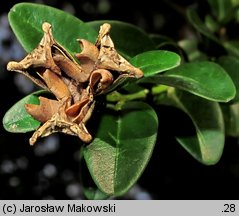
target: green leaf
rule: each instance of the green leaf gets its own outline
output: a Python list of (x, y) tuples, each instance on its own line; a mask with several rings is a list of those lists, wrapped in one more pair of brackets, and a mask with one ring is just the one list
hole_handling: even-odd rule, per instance
[(81, 184), (83, 189), (83, 193), (87, 199), (92, 200), (103, 200), (109, 198), (109, 196), (104, 193), (97, 187), (92, 178), (86, 165), (86, 163), (83, 155), (84, 147), (84, 146), (81, 147), (80, 156), (80, 161), (79, 159), (80, 167), (80, 174), (79, 172), (80, 182)]
[(234, 137), (239, 137), (239, 103), (235, 103), (233, 104), (228, 105), (224, 104), (221, 104), (221, 108), (222, 108), (225, 125), (226, 135)]
[(104, 200), (110, 197), (97, 188), (84, 188), (84, 195), (85, 195), (87, 199), (92, 200)]
[(33, 118), (32, 117), (31, 115), (26, 112), (25, 108), (25, 104), (39, 104), (39, 101), (38, 96), (46, 91), (39, 91), (25, 97), (19, 101), (8, 110), (5, 115), (3, 119), (3, 125), (5, 129), (6, 130), (13, 133), (22, 133), (31, 131), (35, 130), (39, 127), (41, 123)]
[(232, 6), (235, 7), (239, 5), (239, 0), (231, 0)]
[(86, 164), (83, 153), (85, 147), (82, 144), (79, 154), (80, 154), (79, 156), (80, 174), (79, 172), (80, 177), (80, 181), (83, 191), (84, 196), (88, 199), (91, 200), (104, 200), (109, 198), (109, 195), (107, 195), (100, 190), (96, 185), (93, 180), (86, 165)]
[(236, 91), (234, 84), (230, 77), (221, 66), (215, 63), (207, 61), (200, 62), (194, 62), (182, 64), (181, 66), (165, 72), (164, 74), (160, 74), (153, 77), (149, 77), (138, 81), (141, 82), (162, 84), (171, 86), (176, 87), (194, 94), (207, 99), (220, 102), (227, 102), (235, 97)]
[(146, 51), (154, 49), (155, 47), (153, 42), (145, 32), (141, 29), (131, 24), (119, 21), (107, 20), (101, 20), (99, 21), (94, 21), (86, 23), (89, 26), (93, 28), (98, 31), (99, 27), (104, 23), (109, 23), (111, 26), (110, 35), (115, 45), (115, 48), (123, 55), (127, 58), (129, 58)]
[(91, 144), (85, 147), (84, 152), (84, 156), (89, 170), (96, 184), (101, 191), (109, 195), (120, 195), (126, 192), (137, 181), (147, 164), (150, 158), (156, 141), (158, 124), (157, 116), (153, 109), (148, 105), (142, 102), (128, 102), (123, 105), (121, 111), (109, 111), (107, 114), (103, 115), (95, 138)]
[(154, 43), (156, 49), (160, 48), (163, 44), (168, 43), (175, 43), (172, 39), (164, 35), (154, 34), (149, 34), (149, 36)]
[(234, 99), (233, 98), (233, 102), (237, 101), (238, 103), (239, 99), (239, 75), (238, 71), (239, 65), (239, 59), (232, 56), (223, 56), (218, 59), (218, 63), (223, 67), (230, 76), (232, 79), (236, 87), (236, 95)]
[(215, 102), (208, 101), (204, 99), (200, 98), (188, 93), (170, 88), (168, 92), (167, 98), (164, 103), (172, 105), (180, 109), (186, 113), (191, 119), (194, 126), (196, 130), (195, 134), (191, 134), (186, 136), (175, 137), (178, 141), (192, 156), (200, 162), (207, 165), (212, 165), (218, 162), (221, 157), (223, 151), (224, 145), (224, 127), (223, 116), (219, 104)]
[(213, 19), (215, 18), (210, 15), (207, 15), (205, 18), (205, 24), (208, 29), (212, 32), (213, 32), (213, 33), (218, 31), (220, 27), (219, 23), (215, 20)]
[(239, 56), (239, 41), (235, 40), (231, 41), (227, 41), (223, 43), (225, 44), (223, 44), (225, 48), (228, 52), (230, 54), (238, 58)]
[(189, 21), (195, 29), (199, 31), (202, 34), (208, 38), (209, 38), (214, 41), (220, 44), (220, 42), (206, 26), (202, 21), (195, 10), (191, 8), (187, 9), (187, 16)]
[(130, 60), (130, 63), (139, 68), (144, 72), (144, 76), (147, 77), (151, 76), (158, 73), (165, 71), (178, 66), (180, 63), (181, 59), (179, 55), (173, 52), (162, 50), (157, 50), (153, 51), (148, 51), (137, 55)]
[(218, 21), (221, 22), (222, 22), (222, 21), (227, 19), (227, 17), (230, 17), (230, 13), (232, 12), (232, 6), (233, 8), (231, 0), (208, 0), (208, 1), (210, 5), (214, 15), (216, 16)]
[(19, 3), (14, 6), (10, 11), (8, 15), (10, 24), (16, 36), (26, 51), (29, 52), (37, 47), (43, 35), (42, 26), (42, 22), (49, 22), (52, 26), (53, 35), (55, 39), (71, 53), (80, 52), (80, 48), (79, 44), (76, 40), (80, 38), (86, 39), (94, 43), (97, 36), (97, 32), (93, 29), (72, 15), (58, 9), (48, 6), (39, 4), (27, 3)]

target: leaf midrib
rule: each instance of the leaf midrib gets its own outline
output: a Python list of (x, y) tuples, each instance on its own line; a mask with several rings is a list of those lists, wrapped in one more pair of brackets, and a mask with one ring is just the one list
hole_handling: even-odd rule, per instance
[(120, 136), (122, 127), (120, 126), (122, 121), (121, 118), (120, 114), (117, 118), (116, 125), (117, 127), (116, 140), (115, 139), (116, 145), (115, 160), (115, 161), (114, 165), (115, 163), (114, 175), (113, 179), (114, 193), (115, 191), (115, 180), (117, 176), (118, 168), (119, 157), (119, 153), (120, 147), (119, 149), (120, 143)]

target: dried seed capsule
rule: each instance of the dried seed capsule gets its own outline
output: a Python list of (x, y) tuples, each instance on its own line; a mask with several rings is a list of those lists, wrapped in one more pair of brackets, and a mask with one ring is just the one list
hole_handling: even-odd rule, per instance
[(95, 94), (101, 93), (105, 91), (113, 82), (114, 79), (112, 74), (107, 70), (103, 69), (98, 69), (94, 71), (93, 71), (90, 77), (89, 85)]
[(144, 75), (142, 71), (132, 65), (125, 59), (120, 55), (118, 53), (116, 50), (113, 42), (109, 35), (109, 32), (111, 27), (109, 24), (105, 23), (100, 27), (100, 30), (99, 35), (96, 42), (96, 46), (99, 47), (100, 52), (99, 53), (98, 59), (96, 63), (96, 68), (100, 68), (115, 71), (119, 73), (119, 77), (114, 82), (118, 81), (121, 77), (121, 76), (125, 77), (129, 77), (140, 78)]
[(64, 82), (58, 75), (47, 69), (46, 71), (45, 71), (41, 74), (43, 79), (51, 92), (56, 96), (56, 98), (60, 100), (69, 98), (70, 97), (71, 97), (70, 91), (69, 91), (67, 86)]
[(69, 59), (62, 55), (58, 54), (58, 55), (53, 56), (53, 58), (55, 62), (61, 69), (63, 71), (71, 78), (72, 78), (76, 81), (82, 83), (88, 81), (89, 77), (90, 74), (89, 74), (82, 70), (82, 68), (78, 65), (73, 62)]
[(55, 100), (48, 99), (40, 96), (39, 98), (40, 102), (40, 104), (39, 105), (33, 104), (25, 104), (26, 111), (35, 119), (43, 123), (44, 123), (52, 118), (53, 115), (58, 112), (58, 110), (61, 104), (59, 101)]
[(80, 61), (80, 64), (82, 68), (85, 73), (90, 74), (93, 70), (95, 68), (95, 64), (97, 60), (99, 55), (99, 51), (97, 47), (95, 45), (88, 41), (83, 39), (79, 39), (78, 41), (80, 44), (82, 51), (83, 52), (75, 54), (76, 58)]

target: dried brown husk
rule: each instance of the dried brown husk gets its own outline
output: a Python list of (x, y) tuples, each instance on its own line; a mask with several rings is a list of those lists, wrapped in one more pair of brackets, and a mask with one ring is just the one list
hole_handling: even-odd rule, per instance
[(83, 142), (88, 143), (92, 141), (92, 137), (85, 126), (87, 122), (90, 118), (94, 109), (95, 101), (96, 96), (105, 92), (113, 85), (116, 85), (120, 80), (128, 77), (139, 78), (143, 76), (143, 72), (129, 63), (128, 61), (118, 54), (109, 35), (110, 28), (110, 24), (103, 24), (100, 28), (99, 35), (95, 44), (83, 39), (78, 40), (82, 50), (80, 53), (76, 53), (75, 56), (79, 63), (68, 53), (66, 49), (56, 42), (52, 33), (52, 26), (48, 23), (43, 23), (42, 27), (44, 34), (38, 46), (20, 62), (9, 62), (7, 66), (8, 70), (22, 73), (39, 86), (52, 92), (56, 99), (51, 99), (39, 97), (40, 105), (27, 104), (25, 105), (27, 112), (37, 120), (43, 123), (34, 133), (30, 139), (30, 144), (33, 145), (40, 137), (44, 137), (56, 132), (60, 132), (79, 137)]

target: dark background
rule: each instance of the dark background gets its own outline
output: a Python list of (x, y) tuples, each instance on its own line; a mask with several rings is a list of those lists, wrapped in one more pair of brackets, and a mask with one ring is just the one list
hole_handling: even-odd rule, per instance
[[(183, 120), (177, 117), (177, 111), (167, 107), (164, 107), (157, 111), (160, 119), (159, 138), (153, 156), (138, 183), (125, 195), (119, 199), (239, 199), (239, 147), (237, 139), (227, 138), (225, 148), (222, 159), (214, 166), (205, 166), (196, 161), (176, 142), (170, 133), (161, 133), (163, 127), (172, 130), (172, 123), (175, 130), (183, 126)], [(0, 199), (84, 199), (80, 178), (80, 172), (83, 172), (79, 163), (80, 147), (77, 138), (58, 134), (41, 140), (33, 147), (29, 146), (28, 141), (32, 133), (22, 134), (12, 134), (5, 131), (1, 125), (0, 132)], [(154, 0), (140, 1), (131, 1), (122, 0), (118, 1), (108, 0), (83, 0), (75, 1), (30, 1), (50, 5), (68, 11), (84, 21), (89, 21), (101, 19), (120, 20), (134, 24), (142, 28), (148, 33), (156, 33), (170, 37), (177, 41), (185, 38), (188, 34), (193, 32), (185, 17), (185, 10), (188, 6), (198, 4), (195, 0), (167, 1)], [(25, 54), (8, 25), (7, 14), (12, 6), (21, 1), (6, 1), (0, 8), (0, 103), (0, 119), (13, 104), (34, 90), (34, 86), (20, 75), (6, 71), (6, 65), (9, 60), (21, 59)], [(203, 10), (208, 8), (206, 1), (197, 1), (204, 5)]]

